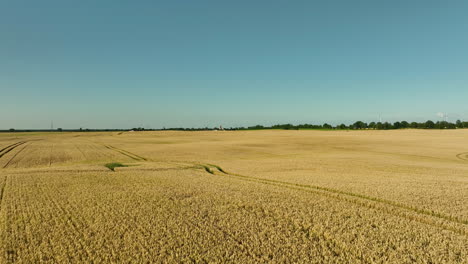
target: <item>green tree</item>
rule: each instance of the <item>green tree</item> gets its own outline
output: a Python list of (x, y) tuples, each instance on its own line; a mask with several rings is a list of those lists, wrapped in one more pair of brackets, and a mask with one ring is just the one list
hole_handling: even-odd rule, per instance
[(388, 129), (392, 129), (393, 127), (391, 123), (387, 122), (386, 121), (383, 125), (383, 129), (388, 130)]
[(332, 129), (333, 128), (330, 124), (324, 123), (322, 127), (325, 129)]
[(363, 122), (362, 121), (358, 121), (356, 122), (352, 125), (354, 129), (362, 129), (366, 128), (367, 125)]
[(254, 126), (248, 127), (248, 129), (254, 130), (258, 130), (266, 128), (265, 127), (261, 125), (258, 125)]
[(425, 122), (425, 124), (424, 128), (429, 129), (434, 129), (435, 127), (435, 123), (433, 121), (429, 120)]

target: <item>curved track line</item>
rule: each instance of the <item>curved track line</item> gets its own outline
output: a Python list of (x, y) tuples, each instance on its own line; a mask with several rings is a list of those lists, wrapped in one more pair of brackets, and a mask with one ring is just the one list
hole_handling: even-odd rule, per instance
[(9, 145), (1, 149), (0, 148), (0, 153), (9, 148), (15, 145), (26, 141), (19, 141), (21, 142), (17, 142)]
[(468, 152), (462, 152), (464, 153), (460, 153), (456, 155), (457, 158), (464, 161), (468, 161)]
[(15, 168), (18, 168), (18, 166), (22, 160), (26, 159), (24, 158), (30, 156), (32, 154), (33, 154), (39, 150), (35, 148), (32, 149), (31, 149), (26, 153), (23, 155), (21, 155), (15, 164)]
[(87, 160), (87, 158), (83, 151), (79, 148), (77, 144), (74, 144), (76, 149), (81, 153), (85, 160)]
[(109, 149), (117, 152), (128, 157), (132, 158), (133, 160), (142, 161), (147, 161), (147, 159), (145, 158), (130, 152), (125, 150), (114, 147), (110, 145), (102, 145), (105, 147)]
[(126, 153), (113, 148), (111, 146), (103, 145), (107, 148), (114, 151), (126, 156), (134, 160), (139, 161), (140, 161), (140, 159), (136, 157), (130, 155)]
[(113, 148), (117, 150), (122, 151), (130, 155), (132, 155), (142, 160), (143, 161), (147, 161), (147, 159), (146, 158), (133, 153), (123, 149), (121, 149), (111, 146)]
[[(329, 197), (332, 194), (341, 195), (361, 199), (392, 206), (392, 207), (402, 209), (416, 213), (420, 215), (425, 215), (438, 218), (456, 224), (468, 225), (468, 220), (448, 215), (443, 214), (439, 212), (431, 211), (393, 201), (365, 195), (348, 192), (330, 188), (313, 185), (300, 184), (280, 181), (236, 174), (227, 172), (217, 165), (209, 164), (200, 164), (204, 169), (211, 174), (215, 174), (212, 168), (216, 169), (224, 175), (236, 177), (239, 179), (273, 185), (287, 187), (291, 189), (315, 191), (314, 193), (328, 193)], [(455, 229), (445, 226), (437, 226), (457, 232), (465, 234), (467, 231)], [(346, 201), (354, 202), (348, 198), (347, 198)], [(423, 222), (430, 224), (426, 221)], [(358, 201), (355, 198), (354, 201)]]
[(53, 157), (52, 157), (53, 155), (54, 143), (51, 143), (51, 147), (49, 157), (49, 168), (52, 164), (52, 161)]
[(0, 157), (1, 158), (8, 153), (13, 150), (17, 147), (24, 144), (28, 142), (29, 141), (21, 141), (23, 142), (19, 142), (9, 146), (9, 147), (2, 149), (3, 152), (1, 152)]
[(15, 154), (11, 159), (10, 157), (10, 160), (2, 167), (4, 168), (8, 167), (8, 166), (18, 154), (22, 152), (25, 148), (29, 146), (31, 144), (27, 145), (26, 145), (16, 153)]
[(4, 181), (1, 188), (0, 189), (0, 210), (2, 209), (2, 205), (4, 196), (5, 188), (7, 183), (8, 177), (8, 175), (5, 175)]

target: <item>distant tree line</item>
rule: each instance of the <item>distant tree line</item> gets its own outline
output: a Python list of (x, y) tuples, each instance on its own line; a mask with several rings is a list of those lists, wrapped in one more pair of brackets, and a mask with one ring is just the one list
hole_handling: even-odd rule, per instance
[(332, 129), (351, 130), (372, 129), (379, 130), (402, 129), (412, 128), (417, 129), (447, 129), (468, 128), (468, 122), (462, 122), (460, 119), (453, 123), (446, 121), (438, 121), (436, 122), (429, 120), (421, 123), (416, 122), (398, 121), (393, 123), (387, 122), (372, 122), (368, 123), (361, 121), (357, 121), (352, 124), (346, 125), (347, 124), (342, 124), (334, 126), (327, 123), (322, 125), (306, 124), (292, 125), (294, 124), (281, 124), (270, 126), (264, 126), (260, 125), (252, 126), (245, 128), (241, 127), (236, 129), (254, 130), (265, 129), (282, 129), (287, 130), (310, 129), (326, 129), (330, 130)]
[[(440, 121), (434, 122), (429, 120), (425, 122), (416, 122), (398, 121), (393, 123), (385, 122), (372, 122), (368, 123), (361, 121), (357, 121), (352, 124), (346, 125), (347, 124), (342, 124), (334, 126), (327, 123), (322, 125), (308, 124), (301, 124), (297, 125), (289, 124), (280, 124), (269, 126), (258, 125), (246, 127), (237, 127), (223, 128), (219, 127), (189, 128), (178, 127), (174, 128), (152, 129), (147, 129), (140, 127), (138, 127), (129, 130), (137, 131), (158, 131), (165, 130), (188, 131), (226, 130), (253, 130), (274, 129), (291, 130), (308, 129), (331, 130), (358, 130), (367, 129), (380, 130), (403, 129), (413, 128), (414, 129), (455, 129), (468, 128), (468, 122), (459, 120), (454, 123), (446, 121)], [(55, 130), (41, 129), (23, 129), (17, 130), (12, 128), (8, 130), (0, 130), (0, 132), (36, 132), (40, 131), (47, 132), (92, 132), (105, 131), (109, 132), (114, 131), (120, 131), (124, 132), (130, 129), (66, 129), (59, 128)]]
[[(447, 129), (468, 128), (468, 121), (463, 122), (459, 119), (454, 123), (443, 121), (434, 122), (434, 121), (429, 120), (425, 122), (416, 122), (398, 121), (393, 123), (385, 122), (371, 122), (369, 123), (358, 121), (348, 125), (342, 124), (334, 126), (326, 123), (322, 125), (310, 124), (301, 124), (297, 125), (289, 124), (280, 124), (269, 126), (258, 125), (245, 127), (235, 127), (225, 128), (222, 130), (256, 130), (273, 129), (292, 130), (307, 129), (330, 130), (354, 130), (369, 129), (380, 130), (403, 129), (411, 128), (418, 129)], [(221, 129), (217, 127), (213, 128), (206, 127), (204, 128), (165, 128), (161, 130), (197, 131), (212, 130), (217, 130)]]

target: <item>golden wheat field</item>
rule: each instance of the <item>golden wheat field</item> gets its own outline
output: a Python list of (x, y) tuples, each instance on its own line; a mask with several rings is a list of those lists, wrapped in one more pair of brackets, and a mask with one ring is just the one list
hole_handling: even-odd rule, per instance
[[(43, 133), (0, 133), (0, 263), (227, 263), (468, 263), (468, 130), (437, 131), (432, 130), (354, 131), (296, 131), (267, 130), (263, 131), (149, 132)], [(103, 165), (118, 162), (126, 166), (112, 170)]]

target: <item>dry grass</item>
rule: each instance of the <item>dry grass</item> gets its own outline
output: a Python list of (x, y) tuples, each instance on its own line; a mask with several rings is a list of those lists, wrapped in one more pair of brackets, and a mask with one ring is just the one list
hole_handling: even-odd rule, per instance
[[(0, 263), (79, 262), (131, 262), (262, 263), (267, 262), (294, 263), (468, 263), (468, 161), (465, 157), (468, 150), (468, 130), (443, 131), (401, 130), (397, 131), (245, 131), (102, 133), (75, 133), (27, 135), (3, 134), (0, 138)], [(110, 163), (122, 163), (129, 167), (115, 167), (113, 172), (103, 166)]]

